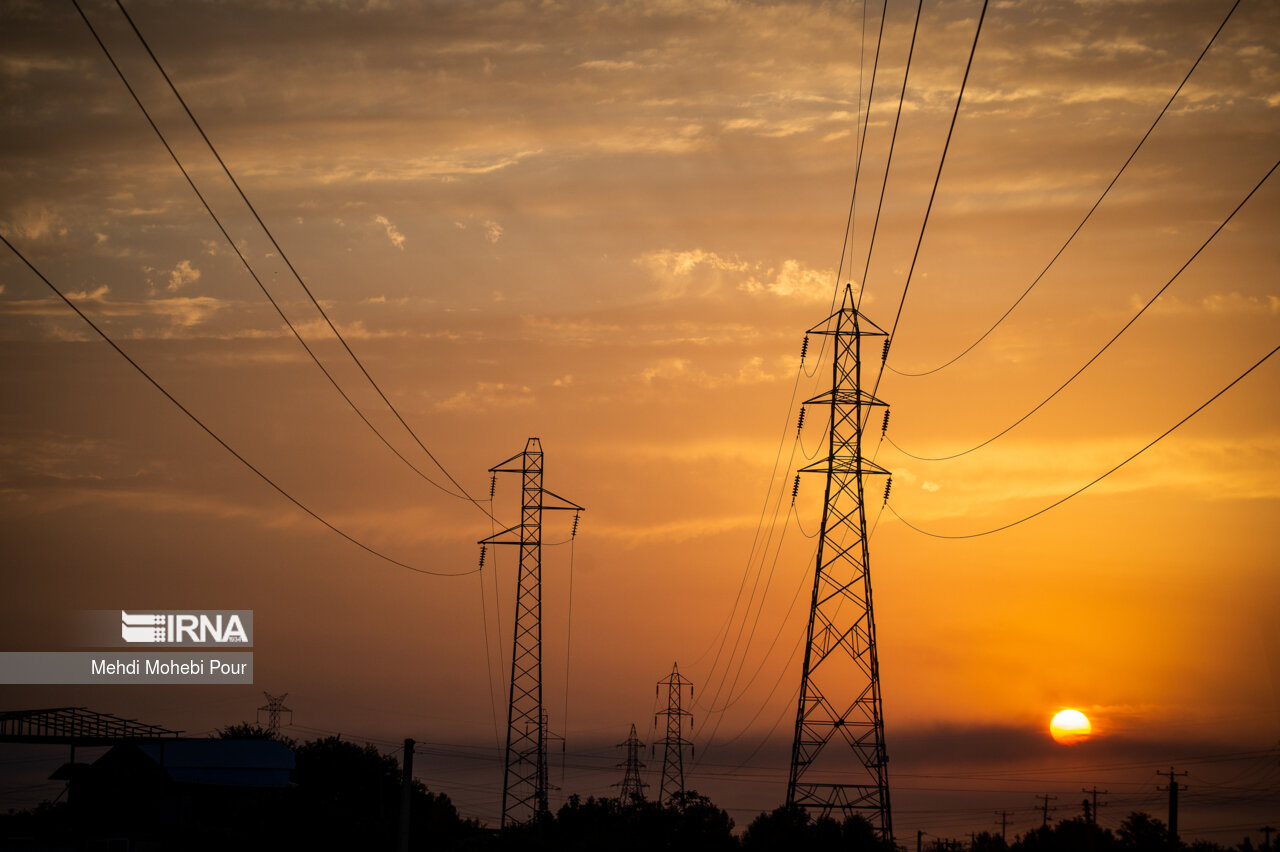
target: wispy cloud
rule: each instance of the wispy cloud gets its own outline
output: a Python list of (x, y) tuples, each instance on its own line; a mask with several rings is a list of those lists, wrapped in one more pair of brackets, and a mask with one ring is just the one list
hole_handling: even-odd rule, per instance
[(383, 215), (378, 215), (374, 217), (374, 222), (383, 227), (388, 238), (392, 245), (401, 250), (404, 250), (405, 239), (404, 235)]

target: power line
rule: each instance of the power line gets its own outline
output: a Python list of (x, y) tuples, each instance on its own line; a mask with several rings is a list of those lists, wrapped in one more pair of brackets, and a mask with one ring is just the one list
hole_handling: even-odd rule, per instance
[(132, 358), (31, 263), (4, 235), (0, 233), (0, 239), (14, 254), (23, 263), (108, 344), (185, 415), (246, 467), (297, 507), (335, 533), (374, 556), (399, 567), (418, 573), (436, 576), (458, 577), (476, 573), (479, 569), (455, 573), (441, 572), (418, 568), (390, 557), (359, 541), (324, 518), (298, 500), (233, 448), (171, 394), (137, 362)]
[(78, 0), (72, 0), (74, 5), (109, 62), (192, 190), (210, 216), (228, 244), (274, 309), (312, 360), (355, 413), (376, 436), (403, 462), (423, 479), (450, 496), (461, 497), (433, 480), (396, 449), (359, 408), (320, 360), (285, 313), (234, 241), (204, 195), (199, 189), (160, 128), (156, 123), (91, 22), (79, 5)]
[[(902, 89), (892, 131), (886, 164), (867, 254), (862, 280), (859, 287), (858, 301), (856, 307), (860, 308), (862, 297), (865, 292), (870, 261), (873, 250), (893, 156), (911, 66), (921, 13), (923, 0), (918, 0), (917, 9), (907, 56)], [(832, 309), (834, 313), (835, 304), (833, 295)]]
[[(861, 97), (861, 74), (865, 52), (860, 52), (859, 107), (859, 119), (862, 124), (858, 138), (854, 181), (846, 226), (832, 299), (831, 310), (834, 310), (840, 291), (840, 281), (844, 266), (846, 251), (852, 252), (853, 220), (862, 162), (865, 152), (878, 68), (878, 63), (882, 42), (887, 9), (887, 0), (883, 0), (881, 16), (866, 109), (866, 118), (862, 120)], [(865, 40), (865, 24), (866, 4), (864, 0), (863, 7), (863, 36)], [(823, 348), (826, 342), (824, 337)]]
[(1091, 365), (1123, 334), (1141, 317), (1196, 259), (1280, 166), (1280, 159), (1269, 170), (1173, 275), (1119, 331), (1061, 385), (1033, 408), (1009, 426), (977, 445), (961, 452), (941, 457), (930, 457), (917, 455), (901, 448), (892, 438), (888, 438), (889, 442), (902, 453), (914, 459), (924, 461), (944, 461), (954, 459), (975, 451), (991, 443), (1009, 432), (1032, 416), (1067, 387)]
[(889, 510), (910, 529), (927, 536), (943, 539), (969, 539), (1003, 531), (1025, 522), (1061, 505), (1109, 476), (1133, 460), (1184, 424), (1215, 401), (1280, 350), (1279, 344), (1235, 379), (1163, 433), (1121, 462), (1082, 487), (1051, 504), (1023, 518), (983, 532), (957, 535), (947, 535), (930, 532), (914, 525), (899, 514), (892, 505), (888, 505)]
[(920, 232), (897, 311), (886, 342), (891, 346), (902, 312), (927, 226), (956, 122), (975, 54), (977, 45), (989, 0), (984, 0), (979, 19), (975, 31), (973, 43), (961, 84), (937, 171), (925, 213)]
[[(709, 682), (715, 671), (731, 630), (734, 618), (753, 565), (768, 511), (768, 504), (772, 496), (772, 489), (776, 479), (782, 452), (785, 445), (787, 432), (791, 427), (790, 414), (796, 400), (800, 376), (803, 371), (803, 361), (804, 355), (802, 350), (801, 362), (797, 370), (788, 406), (787, 416), (779, 440), (774, 462), (762, 507), (735, 599), (723, 625), (707, 647), (694, 661), (692, 665), (696, 666), (719, 640), (719, 645), (704, 682)], [(770, 523), (770, 540), (777, 511), (776, 506), (774, 518)], [(792, 459), (795, 454), (793, 445)]]
[(305, 282), (241, 187), (179, 92), (151, 47), (120, 0), (116, 0), (116, 4), (176, 98), (237, 192), (283, 261), (335, 336), (372, 387), (408, 433), (436, 466), (461, 493), (460, 499), (465, 499), (483, 512), (487, 511), (448, 471), (427, 447), (389, 399), (344, 338)]
[(1089, 220), (1148, 139), (1171, 105), (1188, 81), (1240, 3), (1236, 0), (1185, 76), (1123, 164), (1082, 219), (1042, 270), (1010, 307), (976, 340), (948, 361), (934, 368), (918, 372), (903, 371), (887, 365), (889, 370), (904, 377), (921, 377), (935, 373), (953, 364), (982, 342), (1006, 319), (1048, 272)]

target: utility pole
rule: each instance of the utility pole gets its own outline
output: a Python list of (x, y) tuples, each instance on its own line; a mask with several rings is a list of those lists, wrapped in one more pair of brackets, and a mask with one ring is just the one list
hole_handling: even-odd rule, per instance
[(887, 406), (863, 388), (861, 345), (864, 337), (884, 337), (886, 358), (888, 335), (857, 310), (851, 286), (846, 284), (840, 309), (807, 333), (833, 337), (832, 389), (803, 403), (829, 408), (827, 455), (798, 472), (824, 474), (825, 492), (803, 662), (786, 802), (828, 815), (837, 809), (846, 817), (859, 813), (869, 819), (882, 840), (893, 838), (864, 498), (865, 478), (889, 472), (863, 456), (863, 433), (873, 410)]
[(620, 787), (619, 798), (623, 805), (627, 805), (644, 798), (644, 788), (650, 786), (641, 778), (641, 771), (645, 765), (639, 758), (640, 751), (644, 744), (637, 736), (635, 724), (632, 722), (629, 737), (622, 743), (618, 744), (618, 748), (627, 748), (626, 759), (623, 763), (618, 764), (618, 768), (624, 768), (623, 780), (614, 786)]
[(1036, 795), (1036, 798), (1042, 800), (1042, 804), (1041, 808), (1043, 813), (1042, 827), (1046, 827), (1049, 820), (1049, 802), (1057, 799), (1059, 797), (1046, 794)]
[[(1086, 789), (1082, 788), (1082, 792), (1092, 794), (1092, 809), (1087, 813), (1088, 821), (1092, 824), (1096, 825), (1097, 819), (1097, 810), (1099, 806), (1097, 799), (1098, 795), (1106, 795), (1110, 792), (1106, 790), (1099, 791), (1095, 785), (1090, 789)], [(1107, 805), (1104, 801), (1103, 806)]]
[(666, 734), (664, 740), (663, 770), (659, 793), (659, 803), (668, 804), (676, 795), (684, 793), (683, 760), (683, 748), (688, 745), (692, 751), (693, 743), (683, 737), (683, 719), (688, 717), (692, 726), (692, 717), (690, 713), (682, 709), (682, 694), (685, 686), (689, 686), (689, 695), (693, 697), (692, 682), (680, 675), (674, 662), (672, 673), (664, 680), (657, 683), (656, 693), (663, 686), (667, 686), (668, 704), (667, 709), (655, 714), (655, 725), (658, 716), (666, 716)]
[(1264, 845), (1263, 849), (1267, 852), (1270, 852), (1271, 846), (1270, 835), (1276, 831), (1275, 827), (1268, 825), (1258, 829), (1264, 833)]
[(413, 761), (415, 742), (412, 738), (405, 738), (404, 745), (398, 839), (398, 852), (408, 852), (411, 819), (412, 795)]
[(518, 545), (520, 554), (515, 613), (501, 823), (502, 827), (530, 822), (546, 811), (546, 744), (542, 695), (541, 634), (541, 569), (543, 512), (549, 510), (584, 511), (582, 507), (543, 489), (543, 452), (538, 437), (528, 439), (525, 450), (490, 469), (489, 473), (519, 473), (522, 481), (521, 522), (478, 543), (482, 544)]
[[(1157, 787), (1158, 791), (1168, 790), (1169, 794), (1169, 835), (1171, 845), (1178, 843), (1178, 794), (1180, 787), (1176, 777), (1187, 777), (1188, 772), (1175, 773), (1172, 767), (1167, 773), (1158, 772), (1155, 774), (1169, 777), (1169, 784), (1167, 788)], [(1181, 789), (1186, 789), (1184, 785)]]
[(1000, 817), (1001, 833), (1002, 842), (1006, 840), (1006, 833), (1008, 818), (1012, 812), (1005, 810), (995, 812), (998, 817)]
[(282, 705), (288, 693), (277, 696), (273, 696), (263, 691), (268, 703), (258, 709), (258, 720), (261, 725), (261, 714), (266, 711), (268, 715), (267, 731), (273, 738), (277, 737), (279, 732), (281, 714), (286, 712), (290, 714), (290, 725), (292, 718), (292, 710)]

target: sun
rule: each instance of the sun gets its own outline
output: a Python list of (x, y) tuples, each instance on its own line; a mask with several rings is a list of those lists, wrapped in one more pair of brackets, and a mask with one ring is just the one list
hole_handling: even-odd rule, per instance
[(1050, 724), (1050, 733), (1054, 740), (1061, 745), (1073, 745), (1088, 739), (1092, 730), (1091, 725), (1087, 717), (1078, 710), (1070, 709), (1063, 709), (1054, 716)]

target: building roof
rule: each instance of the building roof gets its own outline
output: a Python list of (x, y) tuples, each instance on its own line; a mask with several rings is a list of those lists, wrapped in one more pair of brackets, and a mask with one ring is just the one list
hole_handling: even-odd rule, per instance
[(168, 777), (177, 783), (267, 787), (289, 785), (289, 772), (296, 765), (292, 748), (274, 740), (250, 739), (182, 739), (155, 743), (138, 744), (132, 747), (164, 770)]

